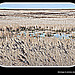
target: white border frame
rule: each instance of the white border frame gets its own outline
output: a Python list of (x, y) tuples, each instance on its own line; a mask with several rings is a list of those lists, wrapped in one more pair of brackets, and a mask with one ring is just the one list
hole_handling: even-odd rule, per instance
[(75, 65), (69, 66), (6, 66), (0, 65), (1, 67), (8, 68), (70, 68), (75, 66)]

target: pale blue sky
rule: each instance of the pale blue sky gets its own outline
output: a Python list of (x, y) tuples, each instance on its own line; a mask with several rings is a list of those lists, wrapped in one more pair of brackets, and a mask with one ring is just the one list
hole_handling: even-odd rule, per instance
[(35, 4), (37, 3), (33, 4), (20, 4), (14, 3), (16, 4), (0, 4), (0, 8), (15, 8), (13, 9), (18, 8), (24, 8), (22, 9), (27, 8), (62, 8), (60, 9), (67, 8), (75, 8), (75, 5), (73, 4), (60, 4), (62, 3), (58, 4)]

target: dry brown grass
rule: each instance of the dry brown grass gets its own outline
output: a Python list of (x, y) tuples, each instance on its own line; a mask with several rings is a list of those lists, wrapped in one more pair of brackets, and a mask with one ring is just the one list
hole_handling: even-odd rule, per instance
[[(75, 65), (75, 40), (71, 39), (73, 40), (67, 39), (69, 40), (65, 39), (60, 40), (57, 38), (53, 38), (55, 37), (51, 38), (47, 37), (43, 38), (38, 38), (34, 39), (33, 37), (29, 37), (28, 30), (27, 33), (26, 37), (24, 37), (23, 33), (20, 38), (17, 38), (16, 32), (12, 32), (15, 34), (12, 36), (11, 32), (7, 31), (6, 28), (8, 28), (12, 27), (12, 31), (13, 30), (19, 29), (22, 25), (22, 27), (30, 28), (28, 27), (32, 26), (30, 27), (35, 26), (37, 28), (41, 26), (41, 28), (46, 29), (47, 29), (47, 27), (52, 30), (65, 30), (67, 29), (72, 30), (70, 29), (75, 28), (75, 23), (74, 19), (75, 20), (74, 16), (67, 15), (67, 16), (65, 15), (61, 16), (58, 14), (59, 15), (54, 14), (50, 14), (50, 13), (55, 12), (62, 12), (66, 13), (68, 12), (72, 12), (72, 10), (48, 10), (46, 11), (45, 9), (44, 13), (42, 13), (40, 12), (44, 12), (40, 10), (39, 14), (37, 11), (36, 11), (33, 13), (28, 10), (23, 10), (19, 11), (15, 10), (11, 10), (7, 11), (9, 10), (3, 11), (5, 10), (0, 10), (1, 14), (4, 14), (4, 12), (6, 16), (0, 16), (0, 28), (4, 29), (4, 33), (3, 31), (0, 31), (0, 36), (6, 36), (6, 38), (2, 39), (0, 39), (0, 65), (9, 66), (68, 66)], [(54, 31), (49, 32), (52, 33), (54, 33)], [(26, 15), (22, 14), (25, 13)], [(47, 32), (46, 30), (45, 33)], [(41, 13), (41, 16), (40, 14)]]
[[(45, 66), (70, 66), (75, 64), (75, 59), (74, 54), (75, 56), (74, 52), (75, 48), (74, 50), (74, 41), (68, 40), (62, 40), (62, 41), (58, 39), (54, 38), (44, 38), (40, 39), (42, 38), (36, 39), (28, 37), (26, 38), (22, 37), (22, 38), (18, 40), (17, 38), (13, 39), (13, 37), (11, 41), (11, 39), (6, 40), (8, 41), (6, 42), (3, 42), (4, 46), (1, 50), (0, 48), (0, 52), (2, 57), (0, 60), (0, 64), (2, 65), (15, 66), (42, 66), (40, 65)], [(8, 42), (8, 44), (10, 48), (7, 47), (6, 48), (7, 44)], [(15, 40), (18, 42), (19, 42), (21, 43), (16, 43)], [(17, 46), (14, 45), (17, 44)], [(30, 38), (30, 42), (29, 40)], [(23, 40), (23, 44), (22, 42)], [(67, 46), (68, 44), (68, 48)]]

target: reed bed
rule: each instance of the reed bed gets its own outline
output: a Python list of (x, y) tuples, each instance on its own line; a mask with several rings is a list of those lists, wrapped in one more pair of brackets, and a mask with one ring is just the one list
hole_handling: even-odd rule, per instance
[(0, 64), (6, 66), (70, 66), (75, 64), (75, 59), (74, 54), (75, 56), (74, 52), (75, 54), (74, 50), (75, 52), (75, 45), (74, 41), (70, 40), (62, 40), (62, 41), (57, 38), (45, 38), (39, 39), (41, 38), (36, 39), (27, 37), (26, 38), (22, 37), (22, 39), (18, 38), (11, 38), (6, 41), (3, 42), (0, 48), (0, 55), (1, 53), (0, 58), (1, 58), (0, 60)]
[[(70, 66), (75, 65), (75, 20), (74, 22), (75, 18), (73, 17), (75, 17), (74, 13), (75, 11), (71, 10), (44, 10), (46, 11), (41, 10), (37, 11), (31, 10), (19, 10), (21, 11), (13, 10), (0, 10), (0, 65), (7, 66)], [(54, 34), (59, 34), (61, 36), (64, 32), (67, 36), (67, 34), (71, 34), (72, 35), (68, 38), (70, 39), (62, 39), (55, 37), (54, 38)], [(37, 37), (37, 33), (35, 39), (34, 36), (30, 37), (29, 34), (30, 33), (34, 33), (37, 32), (45, 33), (45, 37)], [(24, 32), (26, 32), (26, 36), (25, 38)], [(16, 37), (19, 35), (21, 37)], [(59, 13), (54, 13), (54, 12), (58, 12)], [(72, 11), (73, 13), (73, 14), (71, 13)]]

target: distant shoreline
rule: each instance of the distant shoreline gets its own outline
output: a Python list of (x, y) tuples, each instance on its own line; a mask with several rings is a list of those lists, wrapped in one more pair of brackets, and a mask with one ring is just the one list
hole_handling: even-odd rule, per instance
[(75, 10), (74, 8), (72, 9), (73, 8), (65, 9), (52, 9), (48, 8), (50, 9), (46, 8), (41, 8), (43, 9), (39, 8), (40, 9), (36, 8), (32, 8), (20, 9), (12, 9), (2, 8), (4, 9), (0, 8), (0, 10)]

